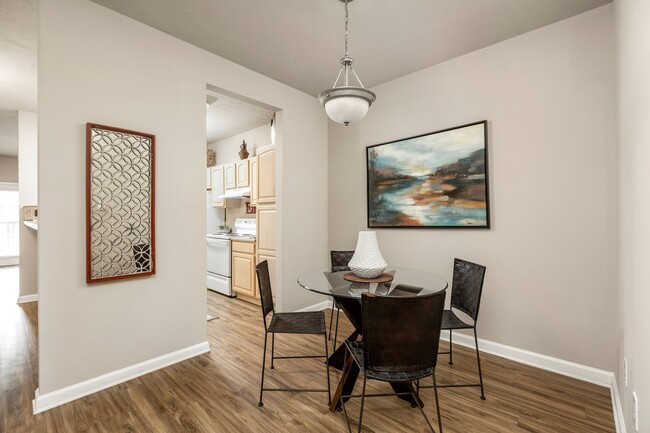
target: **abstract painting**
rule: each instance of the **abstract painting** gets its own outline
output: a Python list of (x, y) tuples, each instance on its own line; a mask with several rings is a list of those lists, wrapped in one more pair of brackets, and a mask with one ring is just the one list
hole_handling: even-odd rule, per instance
[(367, 174), (368, 228), (394, 227), (423, 228), (490, 228), (489, 209), (487, 150), (487, 120), (431, 133), (367, 147)]

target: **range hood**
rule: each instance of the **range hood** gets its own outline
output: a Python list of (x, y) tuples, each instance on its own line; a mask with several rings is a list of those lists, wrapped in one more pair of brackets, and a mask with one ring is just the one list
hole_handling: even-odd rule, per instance
[(225, 199), (240, 198), (249, 198), (251, 193), (251, 188), (249, 187), (247, 188), (242, 188), (226, 190), (224, 194), (219, 196), (219, 198)]

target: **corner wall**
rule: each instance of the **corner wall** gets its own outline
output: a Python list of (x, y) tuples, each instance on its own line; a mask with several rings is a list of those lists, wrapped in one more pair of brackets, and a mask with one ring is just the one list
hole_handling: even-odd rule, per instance
[(375, 87), (377, 100), (363, 121), (348, 127), (329, 122), (329, 249), (354, 249), (358, 231), (366, 228), (366, 146), (487, 119), (489, 132), (489, 165), (492, 230), (400, 229), (377, 229), (381, 250), (390, 265), (428, 270), (450, 281), (454, 256), (487, 265), (487, 271), (479, 325), (480, 338), (610, 371), (614, 369), (616, 281), (616, 250), (614, 90), (612, 6), (608, 5)]
[[(620, 218), (620, 260), (619, 318), (617, 332), (619, 338), (618, 353), (618, 383), (627, 432), (636, 432), (632, 420), (632, 392), (636, 391), (639, 401), (639, 432), (650, 433), (650, 322), (647, 315), (650, 310), (650, 275), (648, 271), (650, 260), (650, 203), (648, 196), (650, 177), (648, 166), (650, 159), (650, 82), (647, 77), (650, 66), (650, 28), (647, 23), (650, 12), (650, 1), (616, 0), (615, 5), (616, 40), (618, 75), (619, 212)], [(628, 360), (628, 386), (624, 384), (623, 357)]]
[(18, 183), (18, 158), (15, 156), (0, 155), (0, 182), (14, 183)]
[(38, 206), (38, 160), (37, 137), (37, 114), (32, 112), (18, 111), (19, 176), (19, 204), (20, 208), (19, 217), (20, 264), (19, 269), (20, 275), (19, 294), (20, 298), (38, 294), (38, 271), (37, 267), (38, 235), (36, 231), (24, 225), (22, 207), (27, 206)]
[[(281, 175), (279, 214), (279, 238), (282, 297), (278, 296), (279, 309), (299, 308), (317, 301), (294, 283), (300, 270), (326, 266), (327, 236), (327, 184), (321, 180), (327, 176), (327, 122), (317, 99), (86, 0), (40, 0), (39, 63), (39, 266), (40, 294), (39, 317), (39, 386), (41, 396), (129, 366), (204, 342), (206, 338), (205, 159), (206, 142), (205, 93), (206, 83), (282, 109), (283, 137), (279, 138), (278, 171)], [(156, 134), (156, 276), (89, 285), (85, 284), (85, 122), (95, 122)], [(298, 216), (309, 219), (313, 227), (297, 222)]]

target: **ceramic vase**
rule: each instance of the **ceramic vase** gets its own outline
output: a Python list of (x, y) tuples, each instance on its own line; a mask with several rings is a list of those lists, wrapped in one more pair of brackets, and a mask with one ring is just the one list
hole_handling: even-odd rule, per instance
[(240, 146), (239, 156), (241, 160), (248, 158), (249, 154), (249, 153), (247, 150), (247, 144), (244, 139), (244, 141)]
[(381, 254), (376, 236), (376, 232), (372, 231), (360, 231), (357, 244), (354, 255), (348, 265), (351, 270), (357, 277), (369, 279), (378, 277), (387, 268), (387, 264)]

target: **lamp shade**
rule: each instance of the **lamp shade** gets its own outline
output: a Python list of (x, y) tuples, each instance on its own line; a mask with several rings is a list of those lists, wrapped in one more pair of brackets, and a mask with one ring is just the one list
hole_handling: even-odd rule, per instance
[(368, 111), (369, 107), (368, 101), (358, 97), (352, 96), (346, 96), (332, 99), (325, 104), (325, 110), (330, 119), (338, 123), (346, 124), (356, 122), (364, 118)]
[(323, 91), (319, 96), (319, 100), (324, 107), (327, 114), (333, 121), (347, 125), (358, 121), (364, 118), (367, 113), (370, 106), (376, 97), (374, 93), (364, 88), (348, 86), (341, 86)]

